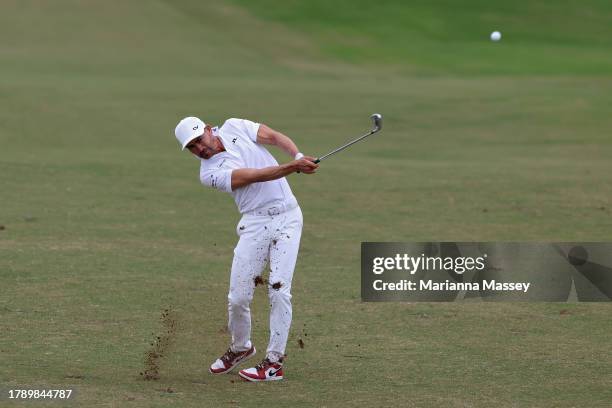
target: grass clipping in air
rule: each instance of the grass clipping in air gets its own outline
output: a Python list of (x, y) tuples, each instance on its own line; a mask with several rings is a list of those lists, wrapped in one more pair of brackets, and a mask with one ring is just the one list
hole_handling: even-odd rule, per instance
[(162, 333), (156, 336), (153, 342), (150, 343), (151, 348), (146, 353), (144, 359), (144, 370), (139, 374), (146, 380), (158, 380), (160, 377), (160, 371), (161, 361), (167, 354), (174, 341), (176, 330), (176, 312), (171, 308), (166, 308), (161, 314), (160, 318), (162, 325)]

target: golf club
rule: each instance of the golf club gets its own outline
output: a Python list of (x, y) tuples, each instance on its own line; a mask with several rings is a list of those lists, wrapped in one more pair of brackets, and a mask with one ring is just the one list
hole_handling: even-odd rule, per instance
[(371, 135), (381, 130), (382, 126), (382, 115), (377, 113), (370, 116), (374, 124), (374, 128), (366, 134), (357, 138), (342, 146), (316, 159), (314, 163), (318, 163), (327, 158), (345, 149), (350, 146)]

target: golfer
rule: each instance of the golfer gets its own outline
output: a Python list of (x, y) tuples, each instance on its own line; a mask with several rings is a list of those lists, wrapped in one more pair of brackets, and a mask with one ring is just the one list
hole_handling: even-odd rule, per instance
[[(250, 305), (257, 282), (263, 282), (261, 276), (266, 265), (270, 265), (268, 292), (271, 306), (270, 315), (270, 338), (265, 357), (261, 363), (251, 368), (240, 370), (239, 375), (249, 381), (283, 380), (283, 359), (292, 318), (291, 285), (299, 247), (303, 222), (302, 213), (285, 177), (294, 172), (313, 174), (318, 167), (313, 157), (304, 156), (289, 137), (264, 125), (241, 119), (229, 119), (220, 127), (212, 127), (194, 116), (181, 119), (175, 130), (175, 135), (183, 149), (187, 149), (201, 160), (200, 177), (202, 184), (231, 194), (242, 216), (236, 230), (239, 237), (238, 243), (234, 250), (228, 298), (229, 328), (232, 340), (229, 349), (209, 367), (211, 374), (221, 374), (229, 372), (237, 365), (255, 355), (256, 350), (251, 341), (251, 324)], [(263, 145), (276, 145), (295, 160), (280, 165)]]

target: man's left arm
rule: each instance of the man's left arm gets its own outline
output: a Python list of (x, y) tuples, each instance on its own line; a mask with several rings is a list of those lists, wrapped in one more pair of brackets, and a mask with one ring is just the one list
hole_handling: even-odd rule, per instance
[(278, 147), (287, 153), (291, 158), (295, 158), (299, 151), (296, 145), (290, 138), (283, 134), (261, 123), (257, 132), (257, 143), (262, 144), (273, 145)]

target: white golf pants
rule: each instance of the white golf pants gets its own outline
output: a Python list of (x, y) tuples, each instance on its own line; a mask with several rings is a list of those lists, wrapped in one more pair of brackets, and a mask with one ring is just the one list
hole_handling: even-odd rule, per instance
[[(235, 249), (231, 272), (228, 300), (229, 322), (228, 327), (232, 337), (232, 349), (237, 352), (247, 350), (251, 347), (251, 322), (250, 305), (257, 282), (267, 288), (270, 304), (270, 338), (266, 354), (272, 361), (276, 361), (284, 355), (292, 318), (291, 291), (291, 284), (299, 248), (303, 221), (301, 210), (299, 206), (293, 209), (277, 215), (243, 215), (237, 227), (239, 241)], [(270, 266), (269, 281), (262, 281), (262, 274), (268, 262)]]

